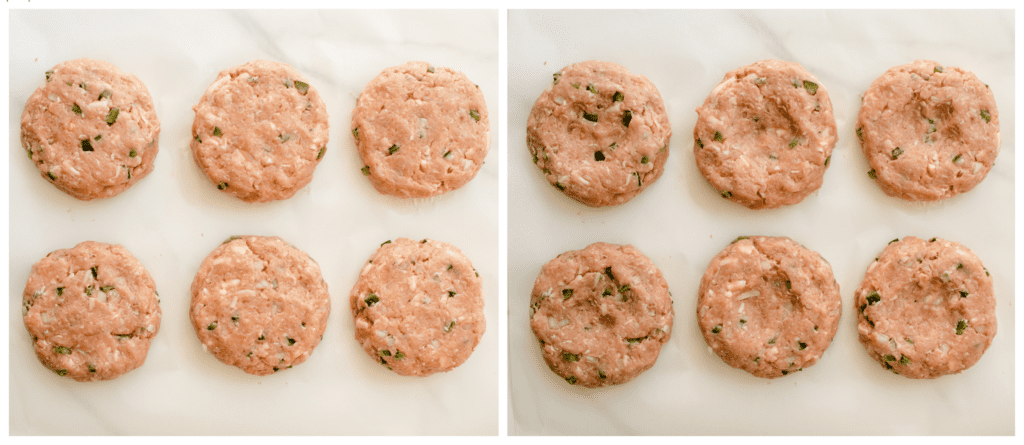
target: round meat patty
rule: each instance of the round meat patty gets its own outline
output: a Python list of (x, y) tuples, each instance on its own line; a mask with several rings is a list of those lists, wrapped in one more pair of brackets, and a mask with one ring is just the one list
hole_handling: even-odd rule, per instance
[(325, 153), (329, 135), (328, 114), (318, 91), (303, 75), (285, 63), (257, 60), (222, 71), (193, 108), (196, 114), (192, 129), (193, 139), (190, 144), (195, 162), (219, 189), (248, 202), (265, 202), (290, 198), (311, 181), (316, 167)]
[(124, 73), (108, 62), (83, 58), (60, 63), (46, 73), (46, 82), (28, 98), (21, 120), (21, 143), (43, 177), (68, 194), (81, 200), (112, 197), (122, 192), (151, 172), (157, 155), (160, 124), (155, 112), (153, 101), (145, 85), (135, 75)]
[(694, 132), (694, 154), (698, 168), (707, 181), (725, 198), (752, 209), (773, 208), (798, 203), (821, 187), (837, 137), (836, 125), (828, 93), (818, 80), (797, 63), (774, 60), (762, 60), (727, 73), (722, 81), (697, 110), (698, 117)]
[(835, 335), (841, 314), (841, 295), (829, 263), (816, 252), (806, 249), (789, 238), (756, 236), (738, 238), (712, 259), (701, 281), (698, 295), (697, 314), (699, 327), (708, 345), (725, 363), (759, 377), (773, 379), (812, 366), (820, 359)]
[(528, 118), (527, 129), (527, 144), (535, 163), (550, 183), (570, 197), (589, 206), (597, 207), (624, 204), (656, 181), (661, 175), (668, 157), (671, 127), (663, 101), (657, 89), (646, 77), (630, 73), (626, 68), (611, 62), (587, 61), (570, 65), (555, 73), (553, 83), (537, 99)]
[(322, 338), (330, 311), (330, 300), (327, 285), (316, 262), (307, 254), (277, 237), (242, 236), (230, 238), (211, 252), (202, 263), (191, 287), (190, 319), (204, 350), (210, 352), (219, 360), (254, 375), (267, 375), (304, 363)]
[(374, 253), (361, 271), (349, 298), (355, 322), (355, 337), (372, 359), (400, 375), (423, 376), (449, 371), (467, 361), (487, 327), (483, 310), (482, 281), (469, 260), (460, 250), (448, 243), (426, 239), (419, 241), (401, 238), (387, 241)]
[(145, 361), (151, 341), (160, 328), (161, 313), (153, 279), (142, 265), (123, 246), (87, 241), (72, 248), (54, 251), (33, 265), (23, 295), (23, 313), (25, 325), (32, 339), (37, 357), (44, 366), (60, 375), (79, 381), (110, 380), (141, 366)]
[(893, 240), (870, 265), (861, 284), (855, 293), (854, 307), (858, 314), (859, 339), (870, 355), (886, 369), (910, 378), (934, 378), (963, 371), (977, 362), (991, 343), (997, 329), (993, 281), (980, 261), (970, 249), (958, 243), (935, 238), (925, 241), (908, 235), (902, 240)]
[(948, 198), (970, 190), (984, 179), (992, 167), (1000, 148), (999, 114), (991, 90), (971, 72), (957, 67), (944, 67), (933, 61), (919, 60), (912, 63), (891, 68), (873, 82), (864, 95), (857, 123), (857, 134), (871, 169), (869, 175), (887, 195), (913, 201), (933, 201)]
[(432, 66), (425, 62), (409, 62), (403, 65), (387, 68), (368, 83), (358, 99), (352, 114), (352, 133), (364, 165), (362, 172), (380, 193), (404, 198), (435, 196), (460, 188), (474, 178), (484, 162), (490, 143), (488, 113), (483, 94), (463, 73), (452, 69)]
[(647, 257), (631, 245), (618, 245), (598, 242), (582, 250), (565, 252), (543, 266), (531, 294), (531, 327), (540, 342), (544, 358), (550, 369), (569, 383), (591, 388), (625, 383), (653, 366), (659, 355), (662, 345), (670, 339), (674, 313), (667, 284), (660, 271)]

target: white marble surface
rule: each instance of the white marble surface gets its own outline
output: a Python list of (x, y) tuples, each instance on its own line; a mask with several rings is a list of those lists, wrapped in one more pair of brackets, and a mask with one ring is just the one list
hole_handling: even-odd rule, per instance
[[(498, 15), (496, 11), (19, 11), (10, 11), (9, 110), (10, 260), (9, 264), (10, 432), (16, 434), (133, 435), (307, 435), (498, 434), (498, 332), (505, 325), (498, 317), (498, 122), (505, 115), (498, 107)], [(163, 321), (144, 366), (110, 382), (80, 383), (52, 374), (37, 362), (20, 316), (20, 296), (32, 264), (50, 252), (89, 239), (125, 245), (151, 272), (162, 298)], [(262, 58), (287, 62), (308, 76), (324, 97), (330, 116), (330, 143), (311, 184), (287, 201), (249, 205), (216, 190), (193, 162), (188, 145), (194, 104), (221, 69)], [(278, 235), (310, 254), (320, 264), (331, 293), (332, 309), (325, 336), (308, 361), (288, 371), (265, 377), (250, 376), (202, 351), (188, 319), (189, 287), (201, 261), (219, 243), (232, 234)], [(152, 93), (163, 128), (155, 171), (119, 197), (80, 203), (45, 182), (19, 146), (19, 122), (26, 98), (44, 81), (44, 72), (61, 61), (80, 57), (102, 58), (139, 77)], [(364, 85), (384, 68), (411, 60), (423, 60), (462, 71), (483, 90), (490, 114), (492, 147), (478, 176), (463, 188), (432, 200), (405, 200), (379, 195), (364, 177), (350, 132), (351, 111)], [(424, 378), (401, 377), (376, 364), (355, 342), (348, 295), (364, 262), (382, 241), (402, 237), (448, 240), (465, 252), (483, 277), (487, 331), (471, 359), (453, 371)]]
[[(509, 434), (682, 434), (687, 435), (1014, 434), (1014, 194), (1015, 166), (1014, 13), (1003, 11), (512, 11), (508, 23), (508, 94)], [(753, 211), (720, 198), (696, 170), (691, 141), (697, 108), (728, 70), (765, 58), (797, 61), (818, 78), (831, 95), (840, 136), (821, 189), (798, 205), (774, 210)], [(654, 367), (625, 385), (594, 390), (570, 386), (546, 368), (528, 323), (529, 294), (542, 264), (559, 254), (598, 241), (635, 244), (663, 271), (674, 297), (675, 330)], [(887, 68), (922, 58), (970, 69), (992, 88), (1002, 116), (1002, 150), (989, 177), (971, 192), (943, 202), (918, 205), (887, 197), (867, 178), (868, 167), (853, 131), (861, 93)], [(979, 256), (995, 278), (999, 332), (983, 358), (967, 372), (934, 380), (911, 380), (885, 371), (867, 355), (858, 341), (851, 297), (867, 266), (889, 240), (907, 235), (946, 238), (964, 243)], [(832, 346), (814, 367), (770, 382), (729, 367), (708, 349), (696, 325), (696, 288), (710, 258), (738, 235), (788, 235), (829, 259), (841, 288), (844, 313)], [(642, 194), (620, 207), (592, 209), (567, 198), (543, 179), (525, 147), (525, 122), (534, 101), (563, 65), (591, 59), (610, 60), (648, 77), (658, 87), (666, 103), (674, 134), (664, 175)]]

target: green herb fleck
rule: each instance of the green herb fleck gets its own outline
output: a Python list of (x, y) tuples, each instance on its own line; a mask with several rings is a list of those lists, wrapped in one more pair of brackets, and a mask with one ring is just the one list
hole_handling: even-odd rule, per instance
[(217, 188), (220, 190), (225, 190), (227, 187), (228, 189), (228, 184), (225, 182), (219, 182)]
[(891, 154), (893, 160), (896, 160), (900, 155), (904, 153), (903, 149), (899, 147), (895, 147), (897, 148), (893, 149)]
[(611, 287), (606, 287), (606, 288), (602, 293), (602, 297), (606, 297), (612, 295), (613, 293), (613, 291)]
[(472, 108), (469, 112), (470, 116), (476, 121), (479, 122), (480, 118), (480, 115), (478, 111), (476, 110), (472, 110)]
[(284, 143), (291, 139), (293, 137), (291, 135), (283, 134), (279, 134), (279, 139), (280, 139), (282, 143)]
[(102, 139), (102, 135), (98, 135), (94, 137), (95, 142), (96, 141), (100, 141)]
[(380, 356), (384, 356), (387, 357), (391, 356), (391, 354), (390, 350), (388, 350), (384, 349), (386, 350), (381, 350), (379, 353)]
[(588, 84), (587, 88), (586, 89), (592, 93), (594, 94), (598, 94), (598, 92), (594, 86), (593, 84)]
[(717, 324), (719, 325), (714, 326), (711, 332), (714, 334), (717, 334), (721, 332), (722, 328), (722, 324)]
[(866, 300), (869, 305), (873, 305), (877, 303), (881, 300), (880, 294), (876, 291), (872, 291), (866, 296)]
[(578, 379), (574, 376), (570, 376), (565, 379), (569, 384), (574, 385), (578, 382)]
[(623, 116), (622, 121), (623, 125), (624, 125), (628, 128), (632, 118), (632, 114), (631, 110), (625, 110)]
[(965, 290), (959, 290), (961, 298), (966, 298), (969, 296), (969, 292), (968, 292)]
[(105, 118), (105, 122), (111, 127), (117, 120), (119, 113), (119, 108), (111, 108)]
[(391, 242), (391, 240), (386, 240), (386, 241), (381, 243), (380, 246), (382, 247), (387, 244), (390, 244)]
[(807, 345), (805, 342), (798, 341), (798, 348), (799, 350), (803, 350), (806, 349)]
[(64, 376), (66, 375), (68, 371), (65, 369), (58, 369), (54, 371), (60, 376)]
[(815, 83), (810, 81), (804, 80), (803, 82), (803, 86), (811, 95), (815, 95), (818, 88), (818, 84)]
[(364, 166), (361, 170), (364, 175), (369, 176), (370, 174), (370, 170), (369, 166)]
[(94, 150), (92, 146), (90, 141), (87, 139), (81, 141), (81, 145), (82, 151), (92, 152)]
[(54, 72), (53, 70), (49, 70), (45, 72), (47, 82), (50, 81), (51, 76), (55, 73)]
[(265, 336), (266, 335), (262, 334), (261, 335), (258, 339), (258, 341), (263, 341), (265, 340)]
[(934, 72), (941, 73), (943, 73), (944, 67), (940, 65), (938, 65), (934, 67)]
[(562, 290), (563, 300), (564, 300), (572, 297), (573, 293), (573, 289), (564, 289)]
[(641, 164), (646, 164), (649, 162), (649, 158), (647, 155), (643, 155), (641, 159)]
[(354, 128), (352, 131), (353, 134), (355, 139), (357, 140), (359, 139), (358, 128)]
[(967, 327), (967, 321), (962, 319), (957, 322), (956, 329), (956, 334), (958, 335), (962, 335), (964, 331)]
[(980, 110), (980, 114), (983, 119), (988, 123), (991, 119), (991, 115), (989, 114), (988, 110)]
[(720, 193), (723, 198), (730, 198), (732, 195), (731, 191), (723, 191)]
[(216, 329), (217, 325), (217, 323), (218, 322), (214, 321), (207, 327), (208, 330), (212, 330)]
[(53, 349), (54, 352), (58, 354), (70, 355), (72, 352), (70, 348), (62, 346), (55, 346)]
[(732, 244), (744, 239), (749, 239), (749, 237), (747, 236), (739, 236), (729, 244)]
[(447, 333), (452, 331), (454, 327), (456, 322), (454, 321), (452, 321), (443, 327), (443, 331)]
[(456, 296), (458, 294), (454, 291), (448, 291), (449, 297), (450, 298), (452, 298)]
[(301, 81), (296, 80), (294, 83), (295, 88), (303, 95), (307, 94), (309, 87), (310, 86), (306, 83)]
[(598, 114), (594, 113), (589, 113), (583, 112), (583, 117), (587, 120), (593, 122), (598, 122)]
[(222, 130), (218, 127), (215, 126), (213, 133), (214, 136), (221, 137), (223, 134)]
[(293, 346), (296, 342), (297, 341), (291, 338), (288, 338), (286, 337), (289, 346)]
[(578, 362), (580, 358), (578, 354), (574, 354), (567, 351), (562, 351), (561, 356), (563, 361), (572, 362)]
[(828, 156), (825, 161), (824, 166), (827, 167), (829, 166), (830, 162), (831, 156)]
[(797, 138), (793, 138), (789, 143), (789, 148), (793, 148), (797, 146), (799, 144), (799, 140)]
[(870, 179), (876, 179), (877, 177), (875, 169), (872, 169), (867, 173)]
[(77, 114), (81, 116), (83, 115), (82, 109), (80, 107), (77, 103), (73, 103), (72, 110), (75, 114)]
[(399, 151), (400, 147), (399, 145), (395, 144), (388, 148), (388, 155), (391, 155)]
[(911, 363), (911, 359), (907, 356), (906, 357), (905, 355), (900, 358), (899, 363), (902, 365), (908, 365)]
[(858, 137), (862, 142), (863, 140), (862, 128), (857, 128), (856, 131)]
[(564, 191), (566, 188), (567, 187), (559, 182), (555, 182), (555, 187), (562, 191)]
[(55, 175), (51, 172), (47, 172), (47, 177), (51, 180), (55, 180), (57, 179)]
[(613, 102), (620, 102), (624, 100), (624, 96), (623, 93), (619, 92), (615, 92), (613, 96)]
[(62, 296), (64, 289), (64, 287), (58, 287), (57, 289), (56, 287), (56, 292), (57, 296)]
[(598, 161), (604, 161), (605, 159), (605, 157), (602, 151), (596, 151), (594, 155), (595, 160)]
[(573, 83), (572, 85), (575, 89), (579, 89), (580, 85), (579, 83)]
[(96, 371), (96, 370), (95, 366), (91, 363), (87, 363), (87, 366), (90, 373), (95, 373)]
[(631, 289), (630, 285), (626, 284), (628, 285), (620, 285), (618, 289), (619, 293), (626, 293), (626, 292), (631, 290)]
[(700, 138), (696, 139), (696, 143), (700, 148), (704, 148), (704, 146), (701, 140), (702, 139), (698, 139)]
[(100, 291), (106, 293), (110, 291), (115, 289), (115, 287), (111, 285), (106, 286), (100, 287)]
[(716, 131), (714, 135), (713, 140), (720, 142), (724, 141), (723, 135), (718, 131)]
[(607, 377), (603, 370), (598, 369), (598, 375), (600, 379), (606, 379)]
[(791, 281), (787, 280), (785, 285), (788, 292), (792, 290), (792, 286)]
[(239, 321), (240, 317), (236, 316), (232, 316), (231, 318), (234, 323), (237, 323)]
[(896, 361), (896, 360), (895, 356), (891, 355), (886, 355), (885, 354), (884, 359), (886, 362), (891, 362)]
[(102, 100), (105, 98), (110, 98), (113, 92), (107, 89), (104, 89), (99, 96), (97, 100)]
[(626, 341), (631, 344), (642, 342), (642, 341), (647, 339), (649, 337), (645, 336), (644, 337), (632, 338), (627, 338)]
[(325, 152), (326, 148), (327, 147), (322, 147), (319, 151), (316, 160), (321, 160)]
[(90, 268), (90, 270), (94, 279), (97, 279), (98, 275), (98, 266), (94, 266)]
[(395, 360), (400, 360), (404, 358), (405, 358), (405, 354), (403, 352), (396, 350), (396, 352), (394, 356)]
[(560, 73), (554, 73), (553, 76), (553, 82), (556, 86), (558, 83), (559, 79), (562, 74)]
[(137, 151), (134, 149), (130, 149), (129, 153), (129, 157), (132, 158), (136, 157), (137, 155)]

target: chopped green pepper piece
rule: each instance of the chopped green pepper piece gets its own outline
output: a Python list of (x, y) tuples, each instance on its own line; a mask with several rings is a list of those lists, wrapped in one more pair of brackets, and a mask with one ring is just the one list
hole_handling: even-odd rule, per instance
[(861, 128), (857, 128), (856, 131), (857, 134), (859, 139), (862, 141), (863, 141), (863, 137), (862, 130)]
[(631, 338), (627, 338), (626, 341), (631, 344), (642, 342), (642, 341), (647, 339), (649, 337), (647, 336), (643, 336), (645, 337)]
[(941, 73), (943, 73), (944, 67), (940, 65), (938, 65), (934, 67), (934, 72)]
[(119, 108), (112, 108), (108, 113), (105, 118), (105, 122), (111, 127), (116, 121), (119, 114)]
[(594, 84), (588, 84), (587, 88), (586, 89), (592, 93), (594, 94), (598, 94), (597, 90), (596, 89), (593, 85)]
[(600, 379), (606, 379), (607, 377), (603, 370), (598, 369), (598, 374)]
[(57, 296), (62, 296), (64, 289), (64, 287), (58, 287), (57, 289), (56, 287), (56, 292)]
[(587, 120), (593, 122), (597, 122), (598, 120), (598, 114), (594, 113), (589, 113), (583, 112), (583, 117)]
[(609, 279), (614, 280), (614, 275), (613, 275), (611, 266), (607, 266), (605, 270), (605, 274), (608, 275)]
[(891, 362), (896, 361), (896, 358), (892, 355), (886, 355), (885, 354), (884, 359), (887, 362)]
[(573, 293), (573, 289), (564, 289), (562, 290), (563, 300), (564, 300), (572, 297)]
[(956, 329), (956, 334), (958, 335), (962, 335), (964, 331), (967, 327), (967, 321), (962, 319), (957, 322)]
[(902, 365), (908, 365), (911, 363), (911, 359), (907, 356), (906, 357), (905, 355), (900, 358), (899, 363)]
[(102, 139), (102, 135), (98, 135), (94, 137), (95, 142), (96, 141), (100, 141)]
[(815, 95), (818, 88), (818, 84), (815, 83), (810, 81), (804, 80), (803, 82), (803, 86), (811, 95)]
[(70, 348), (62, 346), (55, 346), (53, 349), (54, 352), (58, 354), (70, 355), (72, 352)]
[(579, 89), (580, 85), (579, 83), (573, 83), (572, 85), (575, 89)]
[(570, 376), (565, 379), (569, 384), (575, 385), (578, 381), (578, 379), (574, 376)]
[(789, 143), (789, 148), (793, 148), (797, 146), (799, 144), (799, 140), (797, 138), (793, 138)]
[(556, 86), (558, 82), (561, 75), (561, 73), (554, 73), (553, 76), (553, 82)]
[(623, 93), (619, 92), (615, 92), (613, 96), (613, 102), (619, 102), (624, 100), (624, 96)]
[(877, 303), (881, 300), (880, 294), (876, 291), (872, 291), (866, 296), (866, 300), (869, 305), (873, 305)]
[(449, 291), (448, 294), (449, 294), (449, 298), (455, 297), (458, 294), (454, 291)]
[(72, 110), (75, 114), (77, 114), (81, 116), (83, 115), (82, 109), (80, 107), (77, 103), (73, 103)]
[(729, 244), (732, 244), (744, 239), (749, 239), (749, 237), (747, 236), (739, 236)]
[(87, 366), (90, 373), (95, 373), (96, 371), (96, 370), (95, 366), (91, 363), (87, 363)]
[(981, 117), (988, 123), (989, 121), (990, 123), (991, 117), (989, 113), (988, 110), (981, 110), (980, 113)]
[(370, 174), (370, 170), (369, 166), (364, 166), (361, 170), (364, 175), (369, 176)]
[(391, 240), (386, 240), (386, 241), (381, 243), (380, 246), (382, 247), (387, 244), (390, 244), (391, 242)]
[(704, 148), (704, 146), (701, 140), (701, 139), (697, 138), (695, 142), (700, 148)]
[(399, 151), (400, 147), (399, 145), (395, 144), (388, 148), (388, 155), (391, 155)]
[(137, 151), (134, 149), (130, 149), (129, 153), (129, 157), (132, 158), (136, 157), (137, 155)]
[(938, 239), (935, 237), (934, 237), (930, 239), (929, 242), (934, 242)]
[(405, 358), (405, 354), (403, 352), (396, 350), (394, 357), (396, 360), (400, 360), (404, 358)]
[(622, 121), (624, 125), (628, 128), (632, 118), (632, 112), (629, 110), (625, 110), (623, 116)]
[(610, 287), (606, 287), (606, 288), (602, 293), (602, 297), (606, 297), (612, 295), (613, 293), (612, 288)]
[(646, 164), (649, 162), (649, 158), (647, 155), (643, 155), (641, 159), (641, 164)]
[(86, 151), (89, 152), (94, 151), (90, 141), (87, 139), (81, 141), (81, 145), (82, 151)]
[(723, 198), (730, 198), (732, 195), (731, 191), (723, 191), (720, 193)]
[(207, 327), (208, 330), (212, 330), (216, 329), (217, 325), (217, 323), (218, 322), (214, 321)]
[(223, 134), (222, 130), (218, 127), (215, 126), (213, 133), (214, 136), (221, 137)]
[(55, 180), (57, 179), (55, 175), (51, 172), (47, 172), (47, 176), (48, 176), (50, 180)]
[(310, 86), (307, 83), (300, 81), (297, 80), (293, 82), (295, 87), (301, 94), (306, 95)]
[(716, 131), (713, 138), (716, 141), (720, 142), (724, 141), (723, 135), (718, 131)]
[(875, 169), (872, 169), (867, 173), (869, 177), (869, 178), (874, 179), (878, 178), (877, 177)]
[(452, 321), (443, 327), (443, 331), (447, 333), (452, 331), (451, 330), (454, 328), (456, 322), (454, 321)]
[(824, 164), (825, 167), (828, 167), (830, 163), (831, 155), (827, 157)]
[(966, 298), (969, 296), (969, 292), (968, 292), (964, 290), (959, 290), (961, 298)]
[(806, 343), (798, 341), (798, 348), (799, 350), (803, 350), (806, 349), (807, 345)]
[(229, 185), (225, 182), (219, 182), (217, 188), (220, 190), (225, 190), (228, 186)]
[(595, 160), (598, 161), (604, 161), (605, 159), (605, 157), (602, 151), (596, 151), (594, 155)]
[(87, 296), (91, 296), (94, 289), (94, 286), (92, 285), (85, 287), (85, 291), (87, 295)]
[(899, 241), (898, 237), (897, 239), (895, 239), (891, 240), (888, 244), (891, 244)]
[(722, 328), (722, 324), (717, 324), (719, 325), (714, 326), (711, 332), (714, 334), (717, 334), (721, 332)]
[(97, 279), (98, 275), (98, 266), (94, 266), (90, 268), (90, 269), (94, 279)]
[(99, 96), (97, 100), (102, 100), (105, 98), (110, 98), (113, 92), (107, 89), (104, 89)]
[(895, 160), (902, 154), (905, 153), (903, 149), (899, 147), (896, 147), (896, 148), (892, 150), (892, 159)]
[(355, 139), (357, 140), (359, 139), (358, 128), (354, 128), (352, 131)]
[(788, 292), (792, 290), (792, 286), (791, 281), (787, 280), (785, 285)]
[(579, 356), (578, 354), (574, 354), (566, 351), (562, 351), (561, 356), (563, 360), (563, 361), (572, 362), (578, 362), (579, 360)]
[(296, 342), (297, 341), (291, 338), (288, 338), (286, 337), (289, 346), (293, 346)]
[(621, 285), (618, 289), (619, 292), (624, 294), (625, 293), (631, 289), (630, 285), (626, 284), (628, 285)]
[(234, 323), (237, 323), (239, 321), (240, 317), (236, 316), (232, 316), (231, 318)]
[(325, 152), (326, 148), (324, 145), (319, 151), (316, 160), (321, 160)]
[(111, 285), (106, 286), (100, 287), (100, 291), (106, 293), (110, 291), (115, 289), (115, 287)]
[(265, 340), (265, 336), (266, 335), (262, 334), (261, 335), (258, 339), (258, 341), (262, 341)]
[(379, 353), (380, 356), (387, 356), (387, 357), (391, 356), (391, 354), (390, 350), (384, 349), (386, 350), (381, 350)]
[(564, 191), (566, 188), (567, 187), (559, 182), (556, 182), (555, 185), (559, 190)]
[(471, 109), (469, 112), (470, 116), (476, 121), (479, 122), (480, 118), (480, 115), (478, 111), (476, 110)]
[(198, 134), (194, 136), (195, 141), (202, 143), (202, 141), (199, 135)]
[(50, 81), (51, 76), (55, 73), (54, 72), (53, 70), (49, 70), (45, 72), (47, 82)]
[(64, 376), (66, 375), (68, 371), (65, 369), (58, 369), (54, 371), (60, 376)]
[(781, 372), (784, 377), (786, 375), (790, 372), (786, 370), (782, 370)]

